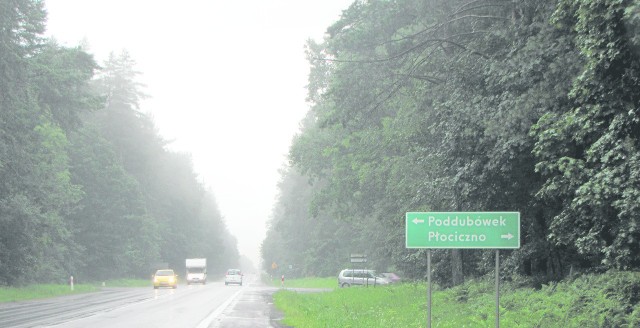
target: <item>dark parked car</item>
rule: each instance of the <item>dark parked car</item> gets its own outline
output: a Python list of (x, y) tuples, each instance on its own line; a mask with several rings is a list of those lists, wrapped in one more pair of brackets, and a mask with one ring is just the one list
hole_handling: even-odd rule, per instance
[(401, 279), (397, 274), (393, 273), (381, 273), (381, 276), (385, 277), (387, 279), (392, 283), (395, 283), (400, 281)]

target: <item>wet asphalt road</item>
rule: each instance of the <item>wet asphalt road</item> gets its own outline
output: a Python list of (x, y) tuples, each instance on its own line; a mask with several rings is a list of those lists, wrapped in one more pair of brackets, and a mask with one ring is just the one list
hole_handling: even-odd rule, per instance
[(81, 327), (103, 328), (110, 327), (193, 327), (197, 328), (250, 327), (260, 328), (273, 327), (284, 327), (280, 322), (282, 317), (272, 304), (272, 294), (279, 289), (262, 285), (255, 277), (248, 277), (244, 286), (225, 286), (222, 281), (214, 281), (204, 285), (179, 285), (177, 289), (129, 288), (106, 288), (101, 292), (76, 295), (40, 300), (6, 303), (0, 303), (0, 327), (6, 328), (41, 327), (72, 328)]

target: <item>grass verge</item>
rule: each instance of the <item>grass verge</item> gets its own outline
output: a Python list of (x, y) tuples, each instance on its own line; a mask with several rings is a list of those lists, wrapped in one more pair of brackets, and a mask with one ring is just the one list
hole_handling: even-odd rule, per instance
[[(588, 275), (572, 281), (543, 286), (539, 289), (519, 288), (507, 283), (501, 285), (500, 312), (500, 325), (506, 327), (640, 327), (640, 272), (617, 272), (600, 275)], [(283, 324), (295, 327), (425, 327), (427, 318), (426, 285), (422, 283), (370, 288), (339, 288), (327, 293), (299, 293), (283, 290), (273, 295), (277, 307), (285, 313)], [(488, 277), (485, 281), (470, 281), (461, 286), (433, 292), (432, 327), (490, 327), (495, 325), (495, 286)]]
[[(295, 279), (285, 279), (285, 287), (290, 288), (337, 288), (337, 279), (334, 277), (326, 278), (310, 277), (305, 278)], [(281, 279), (273, 279), (269, 282), (272, 286), (281, 287)]]

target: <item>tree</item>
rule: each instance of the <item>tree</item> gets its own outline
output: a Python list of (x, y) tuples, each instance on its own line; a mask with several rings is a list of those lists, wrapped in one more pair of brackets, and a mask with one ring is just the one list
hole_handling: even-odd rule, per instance
[[(331, 28), (323, 44), (309, 43), (308, 50), (312, 68), (310, 79), (311, 122), (295, 140), (291, 152), (292, 164), (319, 186), (312, 199), (317, 217), (329, 212), (336, 218), (382, 222), (386, 232), (376, 236), (377, 243), (408, 275), (418, 277), (424, 270), (423, 252), (403, 249), (403, 213), (410, 210), (467, 211), (513, 210), (522, 212), (523, 248), (503, 254), (506, 272), (528, 274), (547, 280), (563, 278), (570, 266), (590, 263), (601, 254), (611, 254), (621, 268), (634, 266), (635, 217), (630, 215), (636, 193), (634, 172), (637, 123), (634, 97), (637, 45), (627, 30), (637, 28), (637, 6), (629, 2), (599, 2), (595, 4), (567, 1), (525, 1), (516, 3), (505, 1), (364, 1), (354, 3)], [(440, 277), (455, 277), (439, 283), (459, 283), (464, 275), (481, 275), (493, 269), (488, 254), (481, 251), (451, 252), (452, 265), (445, 262), (441, 252), (436, 252), (435, 265)], [(605, 139), (592, 138), (611, 128)], [(607, 235), (607, 231), (617, 231), (619, 238)], [(556, 11), (555, 21), (547, 18)]]
[[(0, 219), (4, 228), (0, 233), (0, 284), (21, 284), (33, 281), (64, 280), (77, 263), (74, 259), (80, 249), (74, 241), (65, 218), (74, 211), (82, 195), (79, 186), (72, 183), (69, 168), (67, 129), (73, 127), (79, 113), (89, 107), (90, 97), (88, 93), (78, 90), (87, 90), (94, 65), (89, 56), (78, 51), (61, 48), (52, 43), (44, 44), (41, 35), (44, 31), (45, 13), (42, 1), (11, 1), (0, 4), (0, 68), (3, 73), (0, 79), (0, 172)], [(65, 95), (63, 100), (55, 95)], [(51, 85), (55, 81), (65, 82)]]
[(216, 267), (238, 262), (236, 241), (227, 231), (214, 199), (198, 181), (188, 155), (169, 152), (164, 148), (167, 144), (158, 134), (151, 118), (140, 110), (139, 103), (144, 96), (138, 83), (133, 59), (125, 52), (118, 56), (112, 55), (100, 71), (92, 56), (80, 48), (66, 48), (42, 38), (46, 15), (42, 0), (12, 0), (0, 2), (0, 168), (0, 266), (0, 285), (16, 285), (37, 282), (64, 282), (71, 274), (83, 280), (128, 277), (148, 277), (151, 262), (163, 262), (162, 255), (176, 267), (181, 266), (186, 256), (198, 252), (215, 260)]
[(535, 167), (546, 179), (539, 192), (540, 198), (557, 200), (555, 210), (547, 215), (551, 217), (550, 238), (557, 245), (571, 249), (581, 255), (586, 265), (603, 268), (637, 268), (640, 264), (638, 240), (640, 236), (638, 210), (640, 190), (638, 151), (640, 132), (640, 98), (637, 92), (638, 88), (639, 60), (637, 39), (628, 32), (637, 26), (638, 6), (631, 1), (560, 1), (553, 20), (571, 35), (584, 61), (584, 66), (574, 79), (568, 102), (543, 116), (532, 131), (536, 138), (535, 154), (539, 162)]

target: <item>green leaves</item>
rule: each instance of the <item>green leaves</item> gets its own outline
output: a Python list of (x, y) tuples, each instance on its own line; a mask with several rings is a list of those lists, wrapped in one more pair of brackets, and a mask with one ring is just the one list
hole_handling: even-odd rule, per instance
[(151, 119), (139, 110), (139, 101), (145, 96), (138, 81), (133, 59), (126, 53), (111, 56), (96, 76), (98, 67), (91, 55), (79, 48), (67, 48), (42, 39), (45, 22), (44, 2), (34, 0), (0, 1), (0, 156), (0, 285), (16, 285), (37, 282), (65, 282), (70, 274), (83, 281), (128, 277), (148, 278), (153, 269), (152, 263), (169, 262), (175, 268), (183, 266), (185, 257), (210, 257), (210, 273), (220, 272), (237, 264), (238, 254), (234, 239), (229, 235), (213, 198), (198, 181), (188, 155), (171, 153), (165, 149), (166, 142), (159, 137)]
[[(563, 277), (571, 265), (595, 269), (639, 267), (638, 202), (638, 149), (640, 134), (638, 41), (634, 33), (638, 28), (638, 6), (632, 1), (527, 1), (515, 3), (496, 1), (409, 1), (357, 1), (330, 29), (324, 43), (308, 45), (312, 66), (309, 91), (313, 106), (301, 135), (297, 137), (289, 154), (292, 164), (315, 184), (311, 201), (314, 217), (349, 218), (377, 230), (364, 229), (361, 235), (373, 236), (374, 247), (413, 276), (425, 271), (422, 262), (423, 253), (404, 250), (402, 218), (405, 211), (423, 209), (446, 211), (477, 210), (512, 210), (522, 212), (524, 237), (522, 249), (507, 255), (506, 271), (537, 275), (546, 279)], [(464, 252), (465, 273), (481, 274), (491, 267), (481, 252)], [(446, 255), (438, 254), (433, 261), (440, 278), (451, 276)]]
[(86, 112), (96, 110), (103, 105), (102, 101), (95, 93), (88, 82), (94, 75), (97, 65), (91, 56), (79, 48), (64, 48), (50, 41), (41, 47), (35, 56), (30, 58), (32, 82), (38, 87), (38, 96), (43, 114), (67, 131), (78, 128), (81, 124), (80, 116)]
[[(0, 152), (0, 219), (3, 227), (0, 231), (0, 284), (21, 284), (26, 282), (60, 278), (66, 275), (66, 268), (76, 248), (64, 217), (74, 210), (82, 194), (79, 187), (71, 182), (67, 149), (68, 143), (65, 133), (45, 109), (50, 106), (39, 97), (44, 91), (32, 74), (37, 68), (36, 60), (41, 40), (39, 34), (44, 30), (44, 14), (43, 3), (36, 1), (13, 1), (0, 4), (0, 25), (0, 68), (3, 73), (0, 78)], [(40, 79), (45, 80), (53, 75), (48, 72), (41, 72)], [(77, 83), (86, 83), (86, 78)]]
[(563, 1), (564, 16), (575, 19), (574, 23), (576, 44), (586, 61), (581, 73), (575, 78), (573, 88), (569, 93), (570, 102), (554, 114), (540, 120), (533, 133), (537, 138), (535, 153), (541, 161), (537, 166), (547, 180), (541, 192), (545, 197), (561, 199), (563, 206), (553, 220), (551, 237), (554, 242), (571, 247), (575, 245), (577, 251), (591, 259), (593, 265), (602, 265), (608, 268), (630, 268), (639, 265), (638, 258), (631, 255), (638, 249), (631, 240), (637, 240), (640, 232), (637, 227), (637, 214), (621, 210), (628, 207), (630, 199), (622, 195), (635, 194), (640, 185), (634, 183), (637, 169), (635, 159), (638, 153), (638, 120), (640, 99), (637, 95), (640, 63), (638, 53), (634, 52), (625, 26), (624, 17), (633, 7), (629, 1), (599, 1), (585, 2)]

